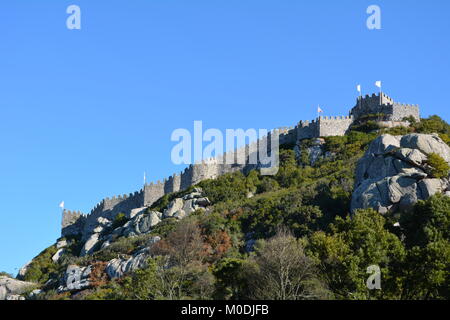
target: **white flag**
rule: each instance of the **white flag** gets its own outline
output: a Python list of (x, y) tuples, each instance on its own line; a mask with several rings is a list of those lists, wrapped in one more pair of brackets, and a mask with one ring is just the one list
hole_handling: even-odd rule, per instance
[(317, 111), (319, 113), (323, 113), (323, 110), (319, 107), (321, 106), (318, 106)]
[(361, 95), (361, 85), (357, 85), (357, 90)]
[(146, 183), (146, 172), (144, 172), (144, 186)]
[(59, 205), (60, 208), (63, 209), (64, 209), (64, 206), (65, 204), (63, 200)]
[(382, 84), (381, 81), (376, 81), (375, 83), (375, 87), (376, 86), (379, 88), (381, 88)]

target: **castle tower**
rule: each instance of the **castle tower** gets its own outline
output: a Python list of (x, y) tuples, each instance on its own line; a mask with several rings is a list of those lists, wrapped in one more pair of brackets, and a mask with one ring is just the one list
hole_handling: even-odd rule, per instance
[(357, 120), (364, 116), (378, 114), (386, 121), (401, 121), (405, 118), (412, 116), (416, 121), (420, 121), (419, 106), (417, 105), (411, 105), (399, 103), (384, 93), (381, 93), (381, 98), (379, 94), (372, 94), (371, 96), (367, 95), (363, 98), (358, 98), (354, 107), (351, 109), (350, 114)]

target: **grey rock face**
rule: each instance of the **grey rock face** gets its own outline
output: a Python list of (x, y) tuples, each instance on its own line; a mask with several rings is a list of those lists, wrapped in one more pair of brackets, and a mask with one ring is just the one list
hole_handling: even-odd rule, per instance
[(450, 163), (450, 147), (440, 139), (438, 135), (434, 134), (426, 135), (428, 134), (410, 134), (402, 137), (401, 140), (401, 146), (405, 148), (416, 149), (420, 150), (423, 154), (435, 153), (439, 154), (443, 159)]
[[(80, 253), (80, 256), (85, 256), (91, 254), (96, 250), (106, 248), (117, 238), (121, 236), (130, 237), (137, 236), (151, 232), (153, 228), (165, 218), (174, 217), (181, 219), (200, 208), (204, 209), (211, 204), (210, 200), (206, 197), (204, 197), (201, 188), (196, 188), (191, 192), (183, 197), (174, 199), (168, 206), (164, 213), (153, 211), (147, 213), (148, 207), (143, 207), (130, 210), (131, 219), (122, 226), (110, 231), (111, 224), (111, 220), (101, 217), (97, 217), (95, 225), (90, 229), (92, 233), (86, 240)], [(62, 252), (57, 252), (59, 253), (53, 258), (58, 259)], [(102, 242), (101, 247), (99, 244)]]
[[(307, 147), (306, 151), (308, 155), (308, 163), (304, 163), (304, 165), (308, 165), (313, 166), (318, 160), (331, 158), (335, 155), (328, 151), (325, 151), (324, 146), (326, 142), (324, 138), (317, 138), (312, 141), (311, 146)], [(295, 154), (297, 159), (301, 159), (302, 153), (302, 141), (298, 141), (294, 149)]]
[(439, 154), (450, 164), (450, 148), (437, 135), (413, 134), (402, 136), (383, 135), (374, 140), (370, 145), (368, 150), (358, 163), (356, 171), (355, 189), (352, 198), (351, 208), (353, 212), (357, 209), (373, 208), (382, 213), (409, 208), (418, 201), (426, 199), (439, 192), (445, 192), (450, 186), (447, 179), (434, 179), (427, 174), (427, 154), (432, 152)]
[(30, 264), (31, 264), (31, 261), (30, 261), (22, 267), (20, 269), (17, 276), (18, 278), (23, 280), (24, 277)]
[(106, 268), (106, 272), (111, 279), (123, 277), (124, 275), (133, 271), (139, 269), (143, 268), (147, 266), (147, 261), (150, 256), (150, 249), (151, 245), (152, 245), (160, 240), (160, 237), (156, 236), (151, 238), (148, 242), (149, 247), (144, 248), (136, 253), (131, 257), (127, 259), (123, 259), (119, 258), (110, 260)]
[(438, 193), (439, 193), (443, 192), (448, 184), (444, 181), (440, 179), (424, 179), (418, 183), (418, 186), (424, 198), (428, 198)]
[(126, 260), (122, 259), (114, 259), (109, 262), (107, 266), (106, 271), (108, 275), (111, 279), (123, 277), (126, 274), (138, 269), (143, 268), (147, 265), (147, 260), (149, 256), (145, 252), (137, 255)]
[(25, 300), (20, 295), (34, 286), (36, 286), (36, 284), (29, 282), (22, 281), (4, 276), (0, 276), (0, 300)]
[(200, 188), (196, 188), (192, 193), (186, 195), (182, 198), (177, 198), (172, 201), (164, 212), (163, 216), (164, 218), (173, 217), (181, 219), (187, 216), (193, 212), (201, 208), (205, 208), (211, 204), (210, 200), (206, 197), (203, 197), (203, 194)]
[(90, 282), (89, 277), (92, 270), (92, 266), (84, 267), (80, 267), (76, 265), (69, 265), (66, 270), (66, 271), (62, 280), (62, 285), (58, 288), (58, 292), (70, 291), (86, 289), (91, 286)]
[(132, 209), (130, 212), (129, 216), (128, 214), (128, 219), (133, 219), (134, 217), (143, 213), (147, 210), (147, 207), (142, 207), (140, 208)]
[(61, 249), (58, 249), (56, 253), (52, 256), (52, 261), (56, 263), (60, 258), (62, 255), (64, 251), (64, 248), (59, 248)]
[(175, 213), (176, 213), (182, 209), (184, 205), (183, 199), (181, 198), (176, 198), (170, 203), (168, 207), (164, 212), (164, 217), (171, 217), (175, 215)]
[(43, 291), (40, 289), (36, 289), (34, 290), (30, 293), (30, 297), (32, 297), (32, 298), (42, 293)]
[(151, 231), (151, 229), (161, 221), (161, 213), (153, 211), (148, 214), (140, 214), (136, 216), (124, 226), (123, 235), (128, 237), (131, 236), (135, 236), (147, 233)]
[(58, 249), (63, 248), (67, 246), (67, 241), (65, 240), (61, 240), (57, 242), (56, 247)]
[(100, 239), (100, 234), (98, 233), (93, 233), (85, 243), (80, 253), (80, 256), (84, 256), (93, 253)]
[(309, 156), (310, 165), (314, 165), (323, 155), (324, 154), (323, 145), (325, 144), (325, 140), (321, 138), (318, 138), (313, 141), (313, 145), (307, 149)]
[(210, 200), (206, 197), (201, 197), (203, 198), (198, 198), (196, 201), (196, 205), (202, 207), (206, 207), (210, 205), (211, 205), (211, 204)]

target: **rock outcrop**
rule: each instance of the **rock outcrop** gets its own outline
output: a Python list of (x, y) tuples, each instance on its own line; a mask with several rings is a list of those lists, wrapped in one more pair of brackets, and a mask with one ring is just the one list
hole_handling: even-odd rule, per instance
[(21, 296), (21, 295), (37, 285), (35, 283), (27, 282), (15, 279), (5, 276), (0, 276), (0, 300), (24, 300), (25, 298)]
[(57, 263), (61, 257), (64, 252), (65, 249), (63, 248), (59, 248), (61, 249), (58, 249), (56, 253), (52, 256), (52, 261), (55, 263)]
[(127, 259), (117, 258), (109, 261), (106, 267), (106, 272), (111, 279), (123, 277), (124, 275), (133, 271), (139, 269), (143, 268), (147, 266), (147, 261), (150, 256), (150, 251), (151, 245), (159, 241), (161, 237), (155, 236), (150, 239), (147, 247), (143, 248), (137, 252), (131, 257)]
[(27, 263), (19, 269), (19, 271), (17, 275), (17, 279), (22, 280), (24, 280), (24, 278), (29, 267), (32, 261), (30, 261)]
[(61, 278), (62, 283), (60, 287), (58, 287), (58, 292), (72, 291), (76, 290), (80, 290), (88, 288), (91, 286), (90, 279), (90, 275), (92, 271), (92, 266), (82, 267), (75, 265), (69, 265), (66, 270), (62, 279)]
[(201, 208), (205, 208), (211, 204), (208, 198), (203, 196), (201, 188), (194, 188), (193, 192), (190, 193), (181, 198), (177, 198), (172, 201), (168, 206), (166, 210), (164, 210), (163, 216), (164, 218), (173, 217), (181, 219), (193, 212)]
[[(173, 199), (162, 213), (157, 211), (149, 211), (147, 207), (132, 209), (130, 215), (127, 216), (128, 220), (124, 225), (111, 230), (113, 223), (105, 217), (98, 217), (96, 224), (91, 226), (91, 233), (87, 236), (80, 253), (80, 256), (85, 256), (107, 247), (116, 239), (121, 236), (128, 237), (133, 237), (149, 233), (157, 225), (165, 218), (172, 218), (182, 219), (198, 209), (205, 209), (211, 204), (208, 198), (204, 196), (201, 188), (194, 188), (192, 192), (185, 195), (185, 196)], [(62, 250), (57, 252), (54, 257), (54, 261), (58, 261), (64, 251)]]
[(428, 154), (435, 153), (441, 156), (450, 165), (450, 147), (436, 135), (418, 134), (409, 134), (404, 136), (382, 135), (372, 142), (364, 156), (359, 160), (356, 171), (355, 188), (352, 198), (351, 208), (353, 212), (358, 209), (373, 208), (381, 213), (385, 213), (405, 209), (411, 206), (419, 200), (424, 200), (437, 193), (445, 193), (450, 189), (449, 178), (435, 179), (430, 174), (430, 168), (427, 162)]
[[(330, 152), (325, 150), (325, 146), (326, 142), (324, 138), (316, 138), (311, 140), (305, 150), (308, 156), (307, 163), (301, 163), (304, 165), (314, 166), (317, 161), (323, 159), (331, 159), (334, 155)], [(302, 149), (305, 148), (301, 145), (305, 142), (299, 140), (294, 148), (295, 155), (298, 160), (302, 160)]]
[(161, 222), (162, 213), (156, 211), (152, 211), (147, 214), (142, 214), (136, 215), (133, 219), (129, 221), (123, 226), (123, 230), (122, 235), (127, 237), (140, 235), (145, 234), (151, 231), (154, 226)]

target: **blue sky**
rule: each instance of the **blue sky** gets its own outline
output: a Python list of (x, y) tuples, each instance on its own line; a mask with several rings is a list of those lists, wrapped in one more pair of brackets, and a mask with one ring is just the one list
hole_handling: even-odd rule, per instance
[[(59, 237), (61, 214), (57, 204), (64, 199), (67, 208), (87, 212), (104, 197), (132, 192), (141, 188), (144, 170), (150, 180), (160, 179), (183, 169), (171, 163), (170, 152), (174, 144), (169, 138), (173, 130), (179, 128), (192, 129), (194, 120), (202, 120), (204, 128), (269, 128), (294, 125), (300, 120), (314, 119), (318, 103), (327, 115), (347, 115), (356, 98), (356, 84), (361, 83), (365, 94), (375, 92), (374, 80), (382, 80), (385, 92), (400, 102), (420, 104), (423, 116), (437, 114), (450, 121), (448, 101), (450, 69), (450, 3), (446, 1), (415, 1), (345, 0), (341, 1), (247, 0), (151, 0), (119, 1), (4, 0), (0, 4), (0, 269), (13, 273)], [(366, 7), (375, 3), (381, 7), (382, 30), (366, 29)], [(81, 30), (68, 30), (66, 9), (71, 3), (81, 7)]]

